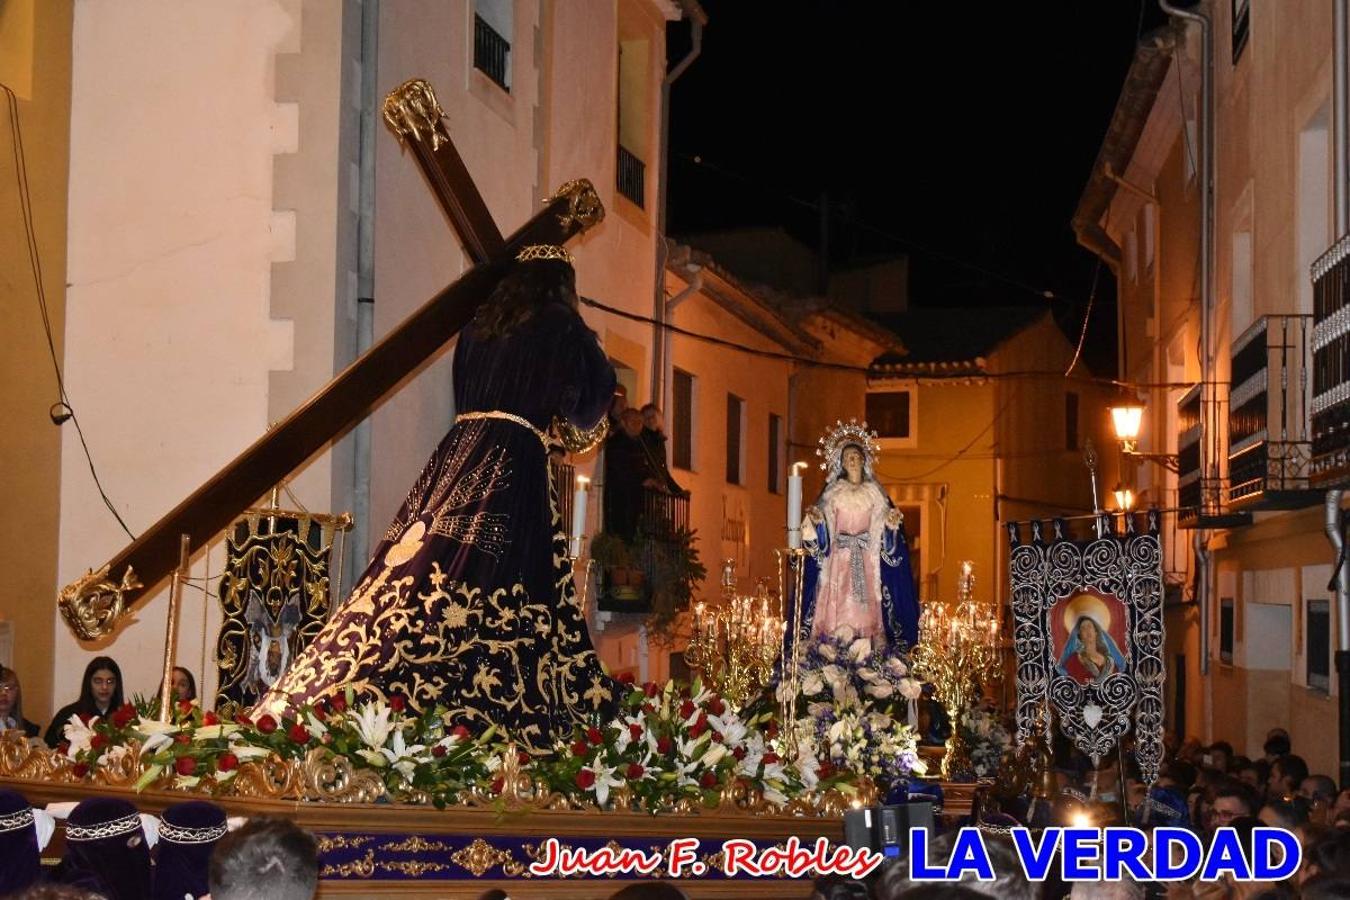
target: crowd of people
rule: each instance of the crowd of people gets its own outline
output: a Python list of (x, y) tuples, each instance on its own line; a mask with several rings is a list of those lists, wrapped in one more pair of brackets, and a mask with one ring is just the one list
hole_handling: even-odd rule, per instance
[[(1287, 731), (1277, 728), (1269, 731), (1260, 757), (1251, 758), (1235, 754), (1231, 744), (1222, 740), (1206, 746), (1198, 741), (1170, 742), (1156, 783), (1147, 786), (1128, 751), (1097, 766), (1062, 745), (1055, 754), (1057, 795), (1037, 800), (1029, 796), (984, 798), (967, 824), (979, 826), (997, 876), (994, 881), (963, 880), (957, 885), (910, 881), (908, 861), (903, 855), (885, 865), (865, 882), (827, 877), (816, 884), (816, 895), (823, 900), (921, 900), (926, 897), (997, 897), (1015, 900), (1138, 900), (1153, 897), (1175, 900), (1321, 900), (1350, 897), (1350, 790), (1340, 791), (1331, 777), (1310, 772), (1305, 759), (1293, 752)], [(1052, 865), (1046, 882), (1029, 882), (1015, 853), (1008, 829), (1015, 826), (1134, 826), (1146, 832), (1161, 826), (1191, 829), (1206, 843), (1221, 828), (1233, 828), (1248, 848), (1253, 830), (1261, 826), (1284, 828), (1296, 835), (1302, 848), (1302, 864), (1294, 876), (1282, 882), (1239, 881), (1228, 876), (1216, 881), (1066, 883), (1058, 878), (1059, 866)], [(944, 863), (954, 849), (955, 830), (935, 837), (929, 847), (930, 863)]]
[[(86, 721), (107, 715), (125, 703), (123, 675), (117, 662), (108, 656), (97, 656), (86, 665), (78, 698), (60, 708), (52, 717), (45, 730), (25, 715), (20, 681), (17, 671), (0, 664), (0, 730), (20, 730), (31, 740), (40, 737), (51, 748), (63, 742), (65, 725), (74, 718), (82, 718)], [(196, 679), (187, 668), (174, 667), (171, 681), (173, 699), (197, 701)], [(150, 702), (160, 695), (158, 689)]]
[(644, 508), (645, 491), (673, 497), (683, 497), (688, 495), (669, 472), (663, 414), (655, 403), (649, 403), (639, 409), (628, 405), (626, 392), (620, 385), (610, 407), (610, 434), (604, 445), (604, 463), (603, 526), (605, 531), (630, 541), (638, 530)]

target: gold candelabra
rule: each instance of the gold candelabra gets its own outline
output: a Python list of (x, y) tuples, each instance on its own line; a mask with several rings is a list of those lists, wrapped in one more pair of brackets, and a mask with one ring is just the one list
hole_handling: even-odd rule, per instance
[(946, 711), (951, 727), (942, 764), (942, 777), (952, 778), (971, 769), (968, 750), (960, 734), (960, 714), (971, 705), (975, 689), (989, 676), (997, 671), (1000, 640), (997, 611), (992, 604), (981, 604), (974, 599), (973, 563), (965, 561), (961, 566), (957, 598), (953, 601), (932, 601), (925, 605), (921, 618), (919, 643), (913, 650), (912, 663), (916, 674), (934, 687), (935, 695)]
[(782, 618), (771, 613), (768, 592), (762, 585), (755, 597), (737, 595), (733, 561), (728, 560), (723, 567), (722, 598), (717, 605), (710, 607), (699, 601), (694, 608), (693, 635), (685, 652), (685, 658), (691, 668), (698, 671), (704, 683), (715, 690), (735, 707), (740, 708), (769, 682), (781, 645), (785, 626)]

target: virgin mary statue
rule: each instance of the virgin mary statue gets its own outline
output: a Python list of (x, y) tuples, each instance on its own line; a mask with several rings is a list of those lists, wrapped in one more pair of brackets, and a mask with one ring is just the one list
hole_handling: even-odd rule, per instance
[(919, 610), (901, 514), (874, 476), (874, 465), (878, 450), (874, 434), (855, 421), (836, 423), (836, 428), (821, 440), (822, 469), (826, 472), (826, 484), (815, 504), (804, 513), (801, 526), (806, 557), (799, 636), (806, 639), (845, 633), (894, 646), (911, 646), (917, 641)]

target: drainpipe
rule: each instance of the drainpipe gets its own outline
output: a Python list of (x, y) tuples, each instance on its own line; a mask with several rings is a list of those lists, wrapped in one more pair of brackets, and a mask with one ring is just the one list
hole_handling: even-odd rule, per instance
[(661, 89), (661, 116), (657, 160), (659, 169), (657, 181), (656, 220), (658, 230), (653, 308), (652, 359), (650, 397), (665, 409), (667, 405), (665, 372), (668, 359), (667, 344), (665, 340), (666, 304), (664, 293), (664, 273), (669, 251), (666, 239), (667, 225), (667, 202), (668, 154), (671, 87), (701, 54), (703, 29), (707, 22), (706, 14), (695, 0), (680, 0), (685, 16), (690, 20), (692, 45), (690, 51), (663, 79)]
[[(1174, 6), (1167, 0), (1159, 0), (1159, 7), (1170, 16), (1199, 25), (1201, 37), (1201, 149), (1198, 170), (1201, 188), (1201, 352), (1202, 400), (1204, 431), (1200, 447), (1200, 458), (1202, 485), (1201, 515), (1205, 510), (1204, 482), (1217, 476), (1217, 460), (1211, 459), (1210, 441), (1217, 439), (1217, 403), (1214, 394), (1211, 337), (1211, 314), (1213, 306), (1214, 221), (1214, 106), (1212, 25), (1208, 15)], [(1200, 609), (1200, 670), (1203, 677), (1209, 674), (1210, 658), (1211, 581), (1208, 531), (1197, 530), (1193, 540), (1197, 564), (1197, 599)], [(1176, 65), (1182, 65), (1182, 54), (1176, 57)]]
[[(1335, 572), (1333, 580), (1336, 596), (1338, 636), (1335, 664), (1338, 675), (1339, 751), (1340, 787), (1350, 787), (1350, 575), (1345, 558), (1342, 501), (1344, 490), (1330, 490), (1325, 497), (1325, 526), (1327, 535), (1335, 551)], [(1350, 161), (1346, 157), (1350, 150), (1350, 40), (1346, 34), (1350, 23), (1349, 0), (1333, 0), (1333, 173), (1335, 236), (1338, 241), (1350, 231)]]

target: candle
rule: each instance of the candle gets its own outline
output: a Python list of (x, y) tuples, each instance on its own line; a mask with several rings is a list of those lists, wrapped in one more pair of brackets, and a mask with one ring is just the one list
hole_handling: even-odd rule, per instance
[(582, 541), (585, 531), (589, 480), (586, 476), (578, 475), (576, 479), (576, 488), (573, 500), (573, 511), (571, 533), (570, 555), (574, 558), (580, 557)]
[(802, 495), (803, 481), (800, 470), (805, 468), (807, 464), (803, 462), (795, 462), (791, 468), (791, 473), (788, 479), (788, 508), (787, 513), (788, 545), (790, 549), (797, 549), (801, 547), (802, 539), (801, 529), (802, 521)]

